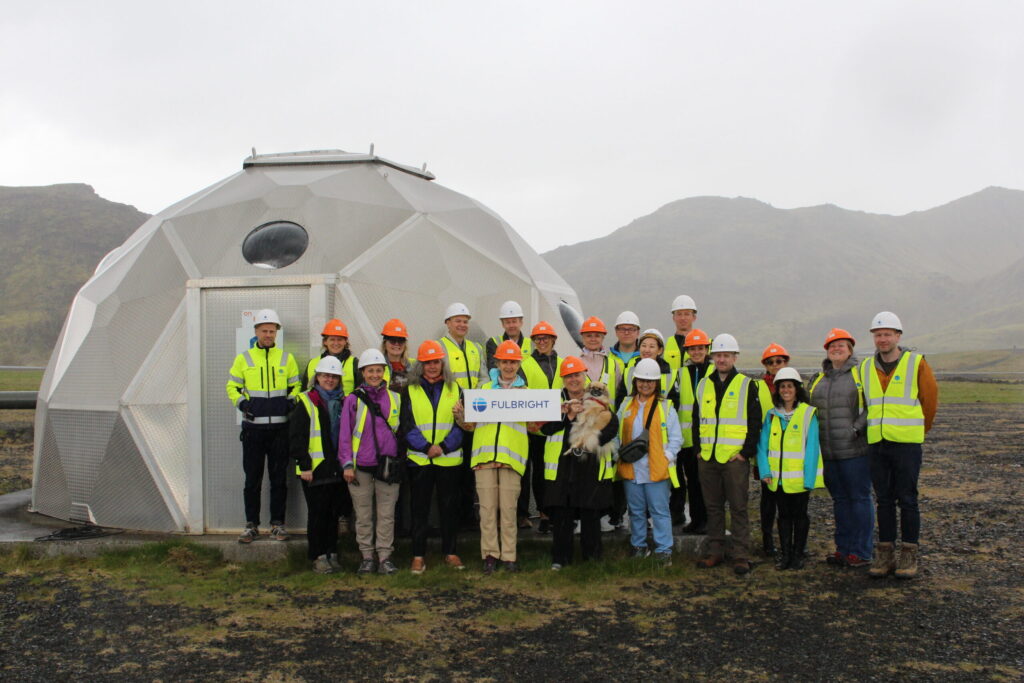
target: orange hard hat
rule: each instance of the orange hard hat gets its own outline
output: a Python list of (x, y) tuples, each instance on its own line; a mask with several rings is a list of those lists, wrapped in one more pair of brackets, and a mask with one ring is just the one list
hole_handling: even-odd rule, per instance
[(544, 321), (541, 321), (534, 326), (530, 334), (531, 338), (535, 336), (544, 335), (552, 336), (557, 338), (557, 334), (552, 326), (548, 323)]
[(399, 318), (392, 318), (384, 324), (381, 334), (386, 337), (391, 337), (408, 338), (407, 329), (406, 325)]
[(712, 343), (705, 332), (699, 329), (693, 329), (685, 336), (684, 347), (699, 346), (706, 346)]
[(523, 357), (522, 352), (518, 344), (511, 340), (506, 340), (498, 344), (493, 358), (501, 360), (517, 360), (521, 361)]
[(324, 336), (339, 336), (347, 338), (348, 334), (347, 326), (339, 319), (330, 319), (325, 325), (321, 333)]
[(850, 342), (851, 346), (855, 346), (855, 340), (849, 332), (840, 328), (832, 328), (826, 337), (823, 345), (826, 350), (831, 342), (841, 339), (845, 339)]
[(591, 332), (608, 333), (603, 322), (594, 315), (583, 322), (580, 331), (581, 334)]
[(570, 355), (563, 358), (559, 373), (561, 377), (585, 371), (586, 367), (580, 358)]
[(762, 362), (772, 357), (779, 356), (789, 359), (790, 358), (789, 354), (784, 347), (779, 344), (773, 343), (764, 349), (762, 356)]
[(434, 340), (425, 340), (419, 347), (417, 353), (417, 361), (421, 362), (442, 359), (446, 355), (442, 344)]

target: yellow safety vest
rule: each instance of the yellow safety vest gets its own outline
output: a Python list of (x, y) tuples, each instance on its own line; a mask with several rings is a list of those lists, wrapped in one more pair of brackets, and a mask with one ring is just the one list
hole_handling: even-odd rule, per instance
[(869, 445), (884, 440), (900, 443), (923, 443), (925, 438), (925, 417), (919, 401), (917, 376), (923, 355), (904, 350), (884, 392), (874, 362), (874, 355), (864, 360), (861, 365), (861, 375), (863, 379), (864, 397), (867, 408), (867, 436)]
[(685, 362), (689, 360), (689, 356), (685, 349), (680, 349), (674, 333), (667, 338), (663, 355), (664, 360), (669, 363), (672, 374), (676, 375)]
[[(348, 395), (355, 389), (355, 356), (351, 354), (342, 364), (342, 369), (341, 386), (343, 395)], [(315, 367), (324, 356), (322, 355), (313, 358), (308, 362), (306, 370), (307, 382), (307, 387), (311, 389), (315, 373)]]
[(767, 412), (774, 407), (774, 403), (773, 398), (766, 381), (763, 378), (758, 380), (752, 380), (757, 383), (758, 397), (762, 411), (762, 415), (767, 415)]
[[(523, 343), (519, 346), (525, 358), (528, 355), (532, 352), (532, 339), (528, 336), (522, 334)], [(491, 340), (497, 347), (502, 341), (506, 341), (504, 333), (503, 335), (492, 337)]]
[[(559, 448), (558, 452), (553, 452), (546, 447), (544, 454), (544, 479), (554, 481), (557, 477), (558, 462), (562, 455), (561, 450), (566, 433), (571, 427), (558, 433), (559, 437), (558, 442)], [(614, 479), (615, 469), (612, 460), (612, 452), (611, 448), (604, 448), (605, 453), (600, 456), (597, 481)], [(563, 391), (562, 400), (568, 400), (567, 394)], [(567, 453), (565, 457), (577, 457), (573, 454)]]
[[(771, 470), (771, 480), (767, 485), (770, 491), (776, 491), (780, 480), (785, 493), (799, 493), (807, 490), (804, 485), (804, 469), (809, 428), (817, 409), (805, 403), (800, 403), (796, 408), (786, 428), (782, 428), (782, 420), (773, 412), (768, 414), (771, 420), (768, 444), (768, 463)], [(819, 451), (814, 488), (824, 488), (822, 459)]]
[(710, 377), (702, 378), (698, 384), (695, 400), (700, 407), (700, 420), (699, 433), (701, 449), (700, 454), (704, 460), (709, 461), (713, 454), (717, 462), (724, 463), (741, 451), (747, 434), (747, 397), (752, 379), (738, 372), (725, 390), (721, 405), (716, 416), (716, 393)]
[[(678, 372), (679, 402), (679, 409), (677, 413), (683, 437), (683, 447), (688, 448), (693, 446), (692, 426), (695, 397), (695, 388), (690, 379), (689, 366), (681, 366)], [(708, 364), (704, 377), (708, 377), (714, 370), (714, 364)]]
[(524, 356), (521, 366), (528, 389), (559, 389), (563, 387), (563, 383), (560, 373), (562, 362), (562, 358), (557, 358), (556, 366), (553, 377), (550, 381), (542, 369), (537, 361), (532, 355), (528, 356)]
[[(419, 383), (408, 385), (408, 392), (414, 423), (429, 444), (440, 445), (451, 431), (454, 423), (453, 408), (459, 400), (459, 390), (457, 385), (446, 383), (443, 387), (436, 408), (431, 402), (426, 392)], [(425, 453), (409, 450), (408, 457), (411, 461), (419, 465), (433, 464), (444, 467), (456, 466), (462, 463), (461, 449), (457, 449), (454, 453), (447, 453), (431, 459)]]
[(236, 356), (230, 370), (226, 388), (227, 395), (236, 408), (241, 400), (250, 400), (250, 411), (256, 416), (251, 420), (245, 417), (244, 422), (251, 424), (286, 424), (291, 405), (287, 398), (297, 396), (301, 391), (299, 370), (293, 355), (276, 346), (268, 349), (253, 347)]
[[(357, 398), (357, 402), (356, 427), (352, 435), (353, 467), (355, 465), (359, 450), (361, 439), (366, 426), (367, 418), (369, 411), (365, 403)], [(393, 432), (397, 431), (399, 423), (399, 413), (401, 401), (400, 396), (396, 393), (388, 390), (388, 394), (390, 401), (390, 409), (386, 422)]]
[[(312, 460), (312, 464), (311, 471), (314, 470), (323, 462), (324, 458), (321, 433), (317, 406), (311, 401), (306, 393), (301, 393), (298, 398), (303, 404), (309, 416), (309, 428), (308, 453)], [(296, 463), (296, 475), (300, 475), (301, 471), (299, 465)]]
[[(627, 395), (628, 395), (632, 387), (633, 377), (636, 363), (642, 358), (638, 356), (631, 359), (629, 363), (625, 365), (625, 374), (624, 385)], [(661, 378), (659, 386), (660, 397), (666, 399), (673, 385), (674, 374), (670, 372), (668, 373), (661, 373)]]
[[(666, 461), (666, 467), (673, 488), (678, 488), (680, 484), (678, 478), (677, 468), (668, 464), (668, 454), (666, 450), (668, 442), (668, 433), (667, 416), (671, 413), (668, 401), (660, 398), (653, 409), (658, 411), (658, 415), (654, 416), (659, 420), (663, 456)], [(632, 434), (633, 425), (624, 418), (629, 414), (631, 404), (637, 400), (635, 395), (629, 398), (619, 409), (620, 423), (620, 443), (627, 444), (626, 436)], [(646, 423), (646, 416), (641, 406), (637, 411), (636, 420), (642, 420)], [(631, 463), (620, 463), (619, 467), (627, 466), (632, 467)], [(648, 462), (648, 471), (651, 472), (650, 462)]]
[(455, 342), (446, 336), (441, 338), (440, 342), (445, 348), (449, 364), (456, 382), (460, 387), (472, 389), (478, 387), (482, 352), (477, 344), (468, 339), (464, 339), (465, 353)]
[[(482, 422), (477, 424), (473, 434), (473, 445), (470, 464), (472, 467), (491, 462), (501, 463), (509, 466), (521, 476), (524, 474), (528, 458), (528, 444), (526, 422)], [(493, 382), (487, 382), (480, 388), (485, 389), (497, 388)]]
[[(392, 374), (390, 362), (386, 362), (384, 366), (383, 381), (386, 385), (390, 386), (391, 378)], [(410, 371), (415, 360), (410, 357), (405, 357), (405, 372), (407, 373)]]

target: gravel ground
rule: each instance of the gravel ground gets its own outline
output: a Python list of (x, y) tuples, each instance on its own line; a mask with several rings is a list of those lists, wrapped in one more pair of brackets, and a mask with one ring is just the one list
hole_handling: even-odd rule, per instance
[[(1021, 577), (1024, 476), (1024, 405), (944, 405), (926, 448), (921, 484), (923, 573), (916, 581), (869, 580), (862, 570), (835, 569), (817, 561), (830, 547), (830, 500), (825, 496), (812, 497), (812, 561), (804, 571), (777, 572), (766, 561), (742, 579), (723, 568), (698, 572), (684, 555), (668, 573), (645, 565), (629, 576), (563, 573), (554, 580), (537, 549), (522, 575), (483, 578), (475, 561), (463, 577), (447, 582), (443, 573), (401, 577), (391, 588), (387, 577), (359, 581), (350, 573), (324, 578), (291, 569), (258, 584), (237, 583), (220, 598), (192, 604), (125, 571), (39, 564), (0, 569), (0, 678), (23, 681), (81, 678), (176, 680), (334, 680), (343, 679), (644, 680), (656, 677), (707, 679), (1020, 680), (1024, 677), (1024, 582)], [(202, 580), (204, 567), (190, 560), (187, 549), (179, 558), (182, 587)], [(474, 541), (466, 538), (463, 557), (469, 560)], [(399, 566), (408, 561), (408, 547), (399, 548)], [(621, 536), (608, 544), (626, 545)]]

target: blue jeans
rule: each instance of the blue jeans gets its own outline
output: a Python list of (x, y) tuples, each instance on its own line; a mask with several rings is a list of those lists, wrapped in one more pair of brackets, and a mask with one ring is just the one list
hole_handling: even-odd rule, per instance
[(835, 527), (834, 537), (836, 550), (845, 557), (851, 554), (868, 561), (872, 558), (874, 521), (874, 511), (871, 492), (872, 488), (870, 455), (858, 457), (839, 460), (824, 460), (824, 475), (825, 483), (833, 500)]
[(894, 542), (896, 538), (896, 507), (898, 502), (900, 510), (900, 539), (907, 543), (918, 543), (920, 528), (920, 515), (918, 507), (918, 481), (922, 458), (922, 445), (914, 443), (898, 443), (884, 440), (868, 446), (871, 465), (871, 477), (876, 496), (879, 542)]
[(668, 480), (642, 484), (638, 484), (631, 480), (623, 480), (628, 505), (632, 547), (647, 547), (647, 516), (652, 518), (655, 552), (666, 553), (673, 551), (674, 542), (669, 504), (672, 483)]

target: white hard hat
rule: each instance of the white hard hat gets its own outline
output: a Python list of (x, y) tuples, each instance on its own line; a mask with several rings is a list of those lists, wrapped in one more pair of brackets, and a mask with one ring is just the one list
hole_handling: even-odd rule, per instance
[(783, 380), (790, 380), (798, 383), (802, 383), (802, 379), (799, 373), (795, 368), (789, 367), (784, 367), (778, 371), (774, 377), (774, 382), (777, 383)]
[(654, 328), (650, 328), (643, 331), (640, 338), (650, 335), (654, 336), (660, 340), (662, 347), (665, 343), (664, 337), (660, 331)]
[(359, 358), (359, 364), (360, 368), (372, 365), (387, 365), (386, 359), (381, 351), (377, 349), (371, 348), (362, 352)]
[(679, 295), (673, 300), (671, 312), (674, 312), (678, 310), (690, 310), (697, 311), (696, 305), (693, 299), (687, 295)]
[(881, 311), (873, 317), (870, 329), (872, 332), (878, 329), (893, 329), (901, 333), (903, 330), (902, 323), (896, 314), (888, 311)]
[(739, 353), (740, 350), (736, 338), (730, 334), (724, 333), (715, 336), (712, 343), (711, 350), (712, 353), (719, 352), (734, 352)]
[(328, 355), (319, 360), (315, 368), (315, 373), (322, 373), (340, 376), (342, 375), (342, 365), (339, 359), (332, 355)]
[(615, 327), (622, 325), (630, 325), (640, 328), (640, 322), (638, 317), (633, 311), (624, 311), (616, 318)]
[(633, 374), (633, 379), (654, 380), (661, 380), (661, 370), (657, 361), (652, 358), (640, 359), (635, 366)]
[[(503, 303), (499, 310), (499, 319), (523, 317), (524, 315), (522, 308), (518, 302), (509, 300)], [(468, 316), (468, 312), (464, 314)]]
[(471, 317), (469, 310), (464, 303), (456, 302), (449, 305), (446, 310), (444, 320), (447, 320), (455, 316), (461, 316)]
[(277, 325), (279, 329), (281, 325), (279, 317), (275, 311), (271, 309), (262, 309), (257, 311), (253, 320), (254, 327), (263, 324), (271, 323)]

